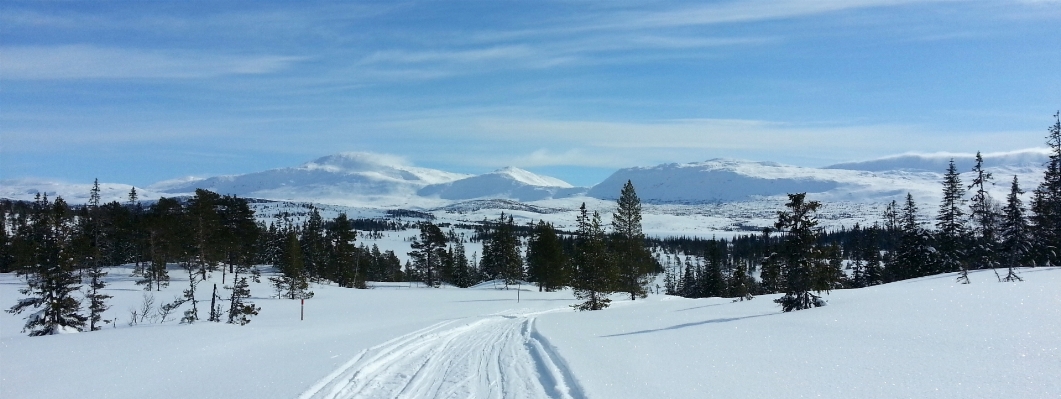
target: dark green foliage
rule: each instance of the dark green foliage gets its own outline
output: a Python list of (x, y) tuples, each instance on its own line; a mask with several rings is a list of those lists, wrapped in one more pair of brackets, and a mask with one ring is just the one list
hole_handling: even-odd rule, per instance
[(1043, 180), (1034, 192), (1031, 204), (1031, 224), (1035, 260), (1038, 265), (1061, 265), (1061, 113), (1055, 113), (1055, 123), (1048, 128), (1047, 143), (1050, 149), (1050, 155), (1046, 167)]
[(778, 220), (774, 227), (783, 234), (783, 241), (774, 256), (780, 267), (785, 295), (774, 301), (780, 304), (785, 312), (823, 306), (824, 302), (819, 294), (831, 290), (836, 282), (835, 267), (830, 264), (830, 251), (817, 246), (817, 218), (815, 214), (821, 205), (816, 201), (805, 201), (805, 193), (789, 194), (788, 210), (778, 212)]
[(554, 291), (567, 285), (569, 277), (568, 260), (555, 229), (552, 225), (543, 221), (539, 221), (534, 230), (528, 244), (527, 256), (528, 272), (530, 280), (537, 283), (540, 291)]
[(513, 218), (502, 213), (496, 222), (490, 224), (492, 230), (484, 243), (483, 254), (480, 267), (488, 279), (502, 279), (506, 286), (515, 284), (522, 279), (524, 274), (522, 253), (519, 239), (516, 234)]
[(900, 235), (898, 247), (889, 258), (885, 270), (885, 281), (895, 281), (925, 276), (934, 273), (937, 268), (935, 264), (936, 260), (935, 251), (931, 246), (932, 239), (930, 233), (923, 228), (918, 209), (912, 195), (908, 194), (900, 219)]
[(617, 271), (616, 285), (616, 291), (628, 293), (632, 301), (639, 297), (643, 298), (647, 296), (647, 286), (654, 275), (659, 270), (659, 266), (646, 246), (641, 223), (641, 203), (635, 192), (632, 182), (628, 180), (622, 189), (612, 221), (613, 233), (609, 243)]
[(973, 180), (967, 188), (972, 195), (969, 202), (970, 212), (971, 235), (966, 241), (969, 246), (967, 250), (971, 264), (970, 268), (976, 269), (997, 268), (999, 261), (997, 255), (998, 251), (997, 230), (1000, 216), (995, 202), (987, 191), (987, 186), (992, 185), (993, 174), (983, 169), (983, 159), (979, 151), (977, 152), (975, 165), (972, 170), (974, 175)]
[(963, 197), (963, 191), (959, 174), (952, 159), (943, 180), (943, 195), (936, 221), (935, 247), (937, 255), (936, 269), (930, 271), (930, 274), (952, 272), (959, 272), (958, 281), (964, 284), (968, 284), (968, 257), (966, 239), (968, 233), (965, 227), (965, 218), (963, 207), (965, 201)]
[(420, 234), (411, 245), (413, 251), (408, 253), (412, 260), (413, 272), (419, 279), (430, 287), (438, 287), (440, 282), (439, 273), (445, 256), (446, 236), (437, 225), (429, 222), (422, 222), (420, 226)]
[(1032, 261), (1032, 252), (1030, 230), (1024, 215), (1024, 208), (1020, 195), (1024, 193), (1019, 186), (1017, 176), (1014, 176), (1002, 217), (1000, 229), (1001, 243), (999, 257), (1003, 259), (1008, 269), (1007, 274), (1002, 281), (1020, 281), (1021, 279), (1015, 272), (1015, 268), (1030, 265)]
[(616, 271), (610, 254), (607, 249), (606, 239), (599, 214), (595, 211), (590, 218), (584, 203), (580, 208), (577, 220), (578, 229), (576, 235), (576, 244), (573, 259), (573, 274), (571, 283), (576, 299), (583, 302), (571, 306), (578, 310), (600, 310), (608, 307), (611, 301), (609, 295), (614, 292)]
[(36, 336), (57, 334), (70, 329), (80, 331), (84, 329), (87, 318), (80, 313), (80, 301), (72, 295), (78, 290), (79, 279), (74, 273), (73, 228), (70, 209), (60, 196), (52, 203), (44, 196), (38, 195), (33, 205), (30, 223), (22, 233), (29, 235), (25, 238), (33, 247), (25, 256), (29, 257), (28, 261), (17, 273), (26, 279), (27, 286), (18, 291), (27, 296), (6, 311), (10, 313), (20, 314), (27, 309), (40, 309), (27, 317), (23, 332), (29, 331), (29, 335)]

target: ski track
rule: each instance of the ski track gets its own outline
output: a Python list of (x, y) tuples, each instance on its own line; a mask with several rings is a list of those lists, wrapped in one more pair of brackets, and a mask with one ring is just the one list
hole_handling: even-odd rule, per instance
[(568, 367), (552, 346), (534, 327), (535, 316), (544, 312), (503, 312), (468, 321), (445, 321), (393, 339), (363, 351), (302, 394), (299, 399), (388, 398), (495, 398), (518, 399), (526, 398), (585, 399), (585, 395)]

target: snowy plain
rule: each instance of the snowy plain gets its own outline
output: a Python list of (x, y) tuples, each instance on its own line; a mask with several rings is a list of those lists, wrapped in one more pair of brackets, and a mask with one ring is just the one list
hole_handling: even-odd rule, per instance
[[(80, 397), (93, 398), (384, 398), (485, 397), (496, 398), (795, 397), (852, 398), (1055, 398), (1061, 395), (1061, 282), (1061, 268), (1023, 269), (1024, 283), (998, 283), (991, 271), (972, 272), (973, 285), (959, 285), (947, 274), (854, 290), (836, 290), (827, 296), (828, 307), (783, 314), (770, 295), (739, 303), (725, 298), (687, 299), (654, 294), (634, 302), (616, 295), (612, 308), (596, 312), (574, 312), (571, 291), (541, 292), (529, 286), (502, 288), (489, 283), (473, 288), (417, 288), (415, 284), (380, 283), (368, 291), (314, 284), (315, 297), (305, 301), (305, 320), (299, 320), (300, 301), (274, 298), (266, 283), (253, 285), (254, 302), (263, 308), (247, 327), (204, 322), (183, 326), (172, 320), (128, 326), (129, 308), (141, 305), (145, 292), (133, 284), (128, 268), (112, 268), (107, 292), (115, 297), (107, 317), (119, 320), (98, 332), (29, 338), (20, 332), (23, 316), (0, 314), (0, 398)], [(13, 304), (22, 282), (10, 273), (0, 275), (0, 303)], [(176, 268), (171, 287), (152, 293), (159, 303), (171, 300), (188, 282)], [(206, 297), (219, 274), (199, 286), (199, 296)]]

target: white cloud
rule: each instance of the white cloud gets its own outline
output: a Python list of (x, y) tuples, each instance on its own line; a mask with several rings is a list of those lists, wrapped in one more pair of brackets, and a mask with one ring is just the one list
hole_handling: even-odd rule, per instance
[(0, 48), (0, 57), (4, 58), (0, 66), (0, 75), (9, 80), (83, 79), (160, 78), (206, 78), (226, 75), (265, 74), (283, 70), (302, 58), (297, 57), (269, 55), (245, 56), (176, 51), (153, 51), (80, 45), (64, 45), (60, 46), (11, 46)]

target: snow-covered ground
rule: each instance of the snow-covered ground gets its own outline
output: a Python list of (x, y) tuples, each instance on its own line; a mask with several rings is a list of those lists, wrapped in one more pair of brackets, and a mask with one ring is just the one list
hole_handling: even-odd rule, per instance
[[(784, 314), (767, 296), (736, 303), (722, 298), (690, 299), (653, 295), (646, 300), (628, 301), (617, 295), (611, 308), (597, 312), (573, 312), (571, 292), (540, 293), (532, 288), (497, 290), (492, 283), (469, 289), (430, 289), (401, 284), (378, 284), (375, 289), (360, 290), (314, 285), (315, 297), (306, 301), (304, 321), (299, 320), (299, 301), (270, 298), (271, 291), (264, 283), (253, 286), (254, 302), (263, 308), (247, 327), (205, 322), (182, 326), (173, 321), (128, 325), (129, 308), (140, 305), (144, 294), (122, 268), (113, 268), (107, 292), (115, 297), (107, 317), (118, 321), (99, 332), (30, 338), (21, 333), (22, 316), (0, 314), (0, 398), (82, 397), (91, 398), (381, 398), (402, 397), (609, 398), (683, 397), (968, 398), (1057, 398), (1061, 394), (1061, 268), (1022, 269), (1023, 283), (997, 283), (991, 271), (971, 273), (973, 285), (955, 285), (953, 275), (941, 275), (863, 289), (833, 291), (826, 307)], [(12, 274), (0, 274), (0, 301), (6, 308), (15, 302), (21, 282)], [(169, 300), (187, 284), (179, 270), (173, 270), (173, 285), (153, 295), (159, 303)], [(198, 290), (206, 298), (216, 275)]]

